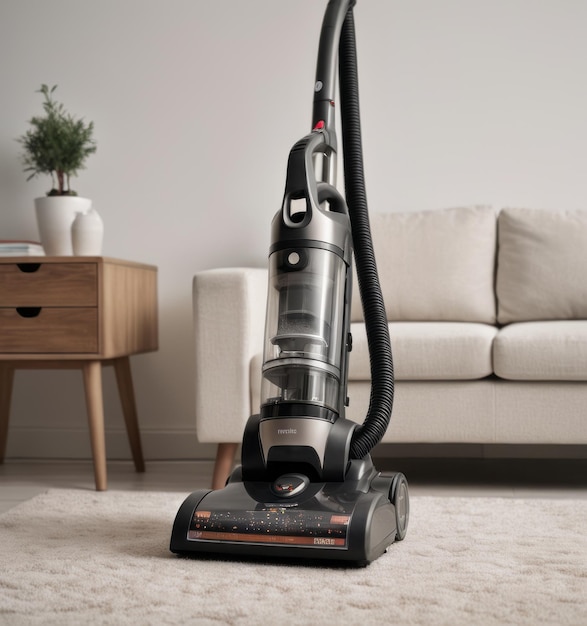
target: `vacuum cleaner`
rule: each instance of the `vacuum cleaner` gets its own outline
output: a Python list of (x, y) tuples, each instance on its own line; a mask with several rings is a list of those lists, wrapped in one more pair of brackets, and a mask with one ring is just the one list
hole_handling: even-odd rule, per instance
[[(377, 273), (368, 216), (363, 169), (353, 8), (355, 0), (329, 0), (320, 35), (311, 132), (298, 141), (290, 151), (282, 206), (272, 221), (260, 410), (247, 421), (243, 437), (241, 461), (221, 490), (195, 490), (181, 505), (173, 526), (170, 550), (184, 556), (248, 557), (329, 561), (365, 566), (385, 552), (390, 544), (405, 537), (409, 518), (408, 482), (402, 473), (381, 473), (376, 470), (369, 454), (388, 428), (393, 402), (393, 364), (387, 319)], [(350, 322), (353, 256), (361, 295), (370, 356), (371, 394), (368, 412), (362, 425), (345, 417), (347, 406), (348, 357), (352, 349)], [(336, 188), (335, 88), (338, 68), (346, 200)]]

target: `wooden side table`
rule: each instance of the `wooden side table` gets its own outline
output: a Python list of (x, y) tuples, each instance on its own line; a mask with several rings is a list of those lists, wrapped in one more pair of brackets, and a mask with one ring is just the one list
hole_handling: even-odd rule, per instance
[(102, 365), (114, 365), (126, 427), (136, 471), (145, 471), (129, 359), (131, 355), (158, 350), (157, 267), (101, 257), (0, 257), (0, 464), (4, 461), (7, 439), (13, 378), (15, 369), (59, 369), (80, 368), (83, 373), (96, 485), (98, 491), (107, 490), (107, 478), (102, 387)]

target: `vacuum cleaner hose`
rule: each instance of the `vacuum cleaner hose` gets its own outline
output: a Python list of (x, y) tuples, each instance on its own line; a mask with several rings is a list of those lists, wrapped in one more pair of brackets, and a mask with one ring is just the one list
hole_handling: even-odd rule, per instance
[(357, 62), (353, 11), (351, 7), (347, 12), (342, 28), (339, 46), (339, 71), (345, 190), (352, 231), (356, 270), (362, 303), (370, 357), (371, 389), (369, 408), (363, 424), (356, 429), (351, 443), (350, 458), (363, 458), (382, 438), (388, 427), (393, 406), (394, 388), (393, 360), (386, 312), (378, 276), (371, 234), (365, 186), (361, 134)]

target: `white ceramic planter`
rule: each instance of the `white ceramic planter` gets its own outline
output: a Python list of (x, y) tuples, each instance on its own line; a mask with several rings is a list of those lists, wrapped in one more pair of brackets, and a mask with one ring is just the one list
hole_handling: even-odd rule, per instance
[(103, 232), (103, 222), (99, 214), (91, 207), (87, 213), (78, 213), (75, 218), (71, 227), (71, 235), (73, 254), (77, 256), (100, 256), (102, 252)]
[(35, 199), (35, 207), (41, 243), (47, 256), (67, 256), (73, 254), (72, 245), (71, 228), (77, 212), (86, 213), (91, 207), (91, 200), (76, 196), (47, 196)]

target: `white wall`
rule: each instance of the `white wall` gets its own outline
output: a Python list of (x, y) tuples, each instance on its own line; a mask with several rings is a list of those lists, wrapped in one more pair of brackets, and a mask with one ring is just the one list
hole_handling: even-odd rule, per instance
[[(24, 181), (16, 138), (26, 130), (28, 118), (41, 111), (40, 83), (59, 84), (56, 95), (75, 114), (95, 122), (98, 150), (74, 184), (79, 194), (92, 198), (106, 225), (105, 255), (156, 264), (159, 268), (160, 351), (133, 359), (133, 368), (145, 451), (148, 458), (208, 456), (214, 448), (196, 444), (193, 409), (191, 326), (191, 279), (195, 271), (218, 266), (265, 265), (270, 219), (280, 204), (289, 147), (309, 130), (317, 44), (325, 1), (311, 0), (51, 0), (2, 0), (0, 7), (0, 238), (37, 237), (32, 200), (49, 189), (47, 180)], [(585, 208), (587, 201), (587, 3), (578, 0), (359, 0), (355, 12), (360, 68), (366, 175), (372, 211), (418, 210), (477, 203), (552, 208)], [(74, 372), (19, 372), (16, 377), (8, 451), (11, 456), (89, 456), (81, 375)], [(113, 377), (109, 371), (105, 377), (109, 456), (128, 456)]]

